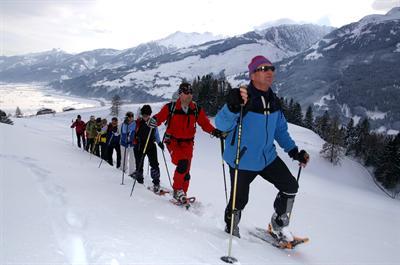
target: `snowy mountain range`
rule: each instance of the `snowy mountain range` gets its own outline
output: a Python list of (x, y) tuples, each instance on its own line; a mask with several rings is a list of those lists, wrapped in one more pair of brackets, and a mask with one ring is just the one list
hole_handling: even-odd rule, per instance
[(291, 56), (309, 47), (333, 29), (332, 28), (310, 25), (282, 25), (277, 27), (254, 31), (238, 36), (219, 39), (209, 33), (198, 34), (177, 32), (161, 40), (143, 44), (123, 51), (109, 50), (98, 50), (72, 55), (56, 51), (51, 51), (63, 54), (62, 59), (43, 68), (39, 57), (35, 62), (27, 62), (26, 56), (0, 57), (0, 81), (11, 82), (42, 81), (54, 81), (51, 85), (55, 88), (77, 95), (86, 96), (99, 96), (108, 98), (117, 93), (121, 96), (137, 102), (163, 100), (170, 98), (178, 85), (183, 79), (191, 80), (197, 76), (212, 73), (216, 74), (223, 73), (234, 83), (237, 74), (245, 71), (248, 59), (257, 54), (265, 54), (275, 61)]
[(256, 54), (264, 54), (274, 61), (279, 61), (284, 58), (292, 56), (308, 48), (333, 29), (329, 28), (313, 25), (284, 25), (276, 27), (272, 27), (261, 31), (253, 31), (242, 35), (219, 40), (210, 41), (203, 44), (176, 49), (153, 58), (148, 57), (133, 64), (111, 69), (104, 69), (86, 74), (73, 79), (57, 81), (52, 83), (53, 87), (84, 96), (104, 96), (109, 97), (117, 93), (121, 96), (130, 98), (135, 102), (154, 100), (163, 100), (171, 98), (178, 85), (183, 79), (191, 80), (196, 77), (211, 73), (225, 75), (231, 83), (237, 83), (237, 75), (245, 71), (248, 60)]
[[(196, 196), (198, 204), (191, 209), (185, 210), (170, 203), (170, 195), (158, 196), (147, 190), (152, 181), (146, 172), (147, 159), (145, 163), (145, 186), (137, 184), (132, 197), (129, 196), (133, 180), (125, 176), (125, 185), (120, 185), (122, 172), (104, 162), (99, 169), (100, 159), (77, 148), (75, 141), (71, 145), (71, 121), (79, 113), (85, 122), (92, 115), (109, 119), (109, 106), (99, 108), (91, 108), (30, 118), (15, 119), (15, 126), (0, 124), (1, 139), (7, 139), (0, 142), (0, 184), (1, 211), (0, 225), (1, 239), (0, 264), (70, 264), (93, 265), (151, 264), (164, 265), (195, 264), (200, 265), (225, 264), (219, 257), (227, 255), (229, 235), (225, 233), (223, 216), (226, 203), (219, 141), (198, 129), (195, 141), (194, 157), (192, 162), (189, 195)], [(296, 235), (310, 237), (310, 242), (290, 251), (279, 250), (248, 234), (257, 227), (266, 227), (273, 212), (273, 202), (277, 192), (273, 186), (258, 176), (251, 185), (249, 202), (243, 212), (240, 224), (241, 239), (233, 238), (232, 255), (242, 264), (295, 264), (299, 265), (322, 264), (397, 264), (400, 259), (400, 229), (400, 205), (398, 199), (394, 200), (388, 197), (376, 187), (367, 169), (346, 157), (339, 166), (334, 166), (320, 157), (319, 152), (324, 142), (319, 136), (306, 129), (289, 124), (290, 133), (300, 148), (308, 151), (312, 160), (301, 173), (300, 186), (291, 217), (290, 230)], [(298, 165), (277, 147), (279, 155), (294, 175), (298, 173)], [(169, 183), (162, 153), (158, 151), (161, 173), (161, 184), (168, 189)], [(136, 113), (140, 105), (124, 105), (121, 112), (132, 111)], [(170, 172), (174, 168), (166, 151), (166, 162)], [(162, 104), (151, 104), (154, 111), (158, 112)], [(230, 181), (228, 177), (227, 183), (229, 192)], [(165, 127), (159, 128), (162, 135)]]
[(300, 102), (302, 106), (314, 105), (315, 110), (322, 111), (329, 109), (331, 115), (339, 115), (345, 123), (352, 117), (356, 122), (363, 117), (370, 117), (373, 128), (400, 130), (400, 107), (398, 103), (400, 96), (400, 7), (391, 10), (385, 15), (373, 15), (365, 17), (359, 21), (342, 27), (333, 31), (311, 47), (295, 56), (279, 63), (280, 68), (277, 72), (276, 87), (280, 95), (290, 96)]

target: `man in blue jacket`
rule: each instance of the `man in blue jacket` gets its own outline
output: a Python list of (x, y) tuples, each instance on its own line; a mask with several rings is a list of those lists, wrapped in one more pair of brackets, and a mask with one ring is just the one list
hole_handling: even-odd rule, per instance
[(238, 140), (238, 123), (242, 104), (245, 110), (242, 122), (241, 147), (241, 155), (238, 168), (236, 202), (236, 206), (233, 211), (234, 219), (232, 234), (240, 238), (238, 224), (241, 217), (241, 213), (248, 201), (250, 183), (259, 175), (271, 183), (279, 190), (274, 203), (275, 211), (271, 218), (270, 231), (277, 239), (289, 242), (293, 240), (293, 236), (288, 229), (290, 215), (298, 188), (298, 183), (285, 164), (277, 155), (274, 140), (288, 153), (290, 157), (300, 162), (300, 166), (305, 166), (309, 160), (309, 155), (302, 149), (299, 153), (298, 148), (288, 132), (288, 125), (281, 108), (279, 100), (271, 88), (274, 77), (275, 68), (269, 60), (262, 56), (255, 56), (248, 66), (251, 81), (248, 86), (237, 89), (232, 89), (228, 95), (227, 102), (218, 113), (215, 120), (217, 128), (228, 133), (225, 142), (224, 160), (229, 164), (232, 187), (230, 199), (225, 211), (226, 232), (230, 234), (231, 228), (232, 204), (236, 152)]
[(121, 166), (122, 171), (126, 172), (126, 168), (128, 168), (128, 175), (133, 176), (135, 169), (134, 143), (134, 138), (135, 134), (136, 124), (134, 121), (134, 116), (133, 112), (128, 111), (126, 114), (125, 120), (121, 126), (121, 138), (120, 138), (122, 149), (121, 147), (122, 159), (122, 168)]

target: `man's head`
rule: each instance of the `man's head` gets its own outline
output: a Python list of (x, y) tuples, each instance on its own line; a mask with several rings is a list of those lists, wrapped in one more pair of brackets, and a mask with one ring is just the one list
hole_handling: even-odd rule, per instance
[(142, 118), (146, 121), (147, 121), (152, 113), (152, 111), (151, 106), (146, 104), (147, 105), (143, 105), (142, 109), (141, 107), (141, 112)]
[(272, 84), (274, 78), (274, 74), (275, 68), (269, 60), (263, 56), (259, 55), (253, 58), (248, 66), (250, 79), (255, 87), (260, 90), (267, 91), (268, 89)]
[(192, 100), (193, 97), (192, 94), (193, 93), (192, 88), (190, 84), (186, 82), (184, 82), (180, 84), (179, 89), (178, 91), (180, 100), (183, 105), (189, 105), (189, 104)]
[(133, 112), (129, 111), (126, 113), (125, 121), (129, 123), (131, 123), (133, 121), (134, 117), (134, 116)]
[(81, 115), (77, 115), (77, 119), (80, 120), (81, 120)]
[(93, 115), (91, 115), (90, 118), (91, 121), (95, 121), (95, 116)]
[(118, 124), (118, 118), (117, 117), (113, 117), (111, 121), (111, 123), (113, 126), (117, 126)]

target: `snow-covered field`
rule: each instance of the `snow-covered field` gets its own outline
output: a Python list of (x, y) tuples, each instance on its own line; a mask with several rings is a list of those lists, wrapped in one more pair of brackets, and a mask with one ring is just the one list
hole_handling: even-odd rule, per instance
[(100, 106), (100, 102), (95, 100), (86, 99), (68, 96), (63, 93), (48, 88), (43, 84), (28, 84), (22, 83), (16, 84), (0, 83), (0, 109), (14, 116), (17, 107), (19, 107), (24, 116), (33, 115), (41, 108), (49, 108), (53, 109), (57, 112), (62, 112), (64, 107), (71, 107), (77, 109)]
[[(121, 185), (121, 172), (105, 163), (98, 169), (100, 160), (95, 156), (91, 157), (71, 143), (70, 121), (79, 113), (86, 122), (90, 115), (105, 116), (109, 113), (108, 106), (30, 118), (14, 119), (15, 126), (0, 124), (0, 210), (0, 264), (111, 264), (225, 264), (219, 258), (227, 254), (228, 236), (224, 231), (223, 216), (225, 201), (219, 141), (198, 130), (191, 173), (192, 177), (188, 195), (195, 195), (202, 206), (187, 211), (171, 204), (168, 197), (156, 196), (141, 185), (136, 186), (133, 197), (129, 197), (132, 182), (131, 178), (125, 178), (126, 185)], [(302, 172), (299, 191), (292, 216), (291, 230), (297, 235), (310, 237), (310, 242), (292, 251), (278, 250), (249, 235), (248, 231), (255, 227), (266, 227), (273, 210), (272, 204), (276, 194), (274, 187), (260, 178), (256, 179), (251, 187), (250, 200), (243, 214), (240, 225), (242, 238), (233, 240), (233, 255), (243, 264), (400, 264), (400, 202), (387, 197), (376, 188), (366, 170), (360, 165), (347, 159), (343, 160), (342, 165), (335, 167), (319, 157), (319, 151), (323, 142), (318, 136), (308, 130), (295, 126), (290, 126), (290, 131), (300, 148), (306, 149), (311, 155), (311, 163)], [(162, 155), (159, 151), (162, 185), (169, 186)], [(297, 164), (280, 151), (281, 155), (295, 176), (298, 168)], [(132, 110), (136, 113), (138, 105), (125, 106), (123, 111)], [(174, 171), (168, 154), (166, 154), (169, 170)], [(153, 111), (159, 109), (161, 105), (153, 105)], [(150, 183), (148, 175), (144, 182)]]

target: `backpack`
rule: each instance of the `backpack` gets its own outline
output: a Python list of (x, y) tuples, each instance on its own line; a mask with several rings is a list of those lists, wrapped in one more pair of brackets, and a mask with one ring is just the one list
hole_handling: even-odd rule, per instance
[[(176, 101), (171, 102), (167, 103), (169, 110), (169, 114), (167, 119), (164, 124), (166, 127), (166, 129), (163, 136), (162, 142), (164, 142), (165, 136), (166, 138), (166, 133), (169, 127), (170, 122), (175, 111), (176, 105)], [(193, 102), (195, 106), (194, 114), (195, 116), (195, 127), (198, 119), (199, 112), (201, 108), (198, 107), (197, 103)]]

